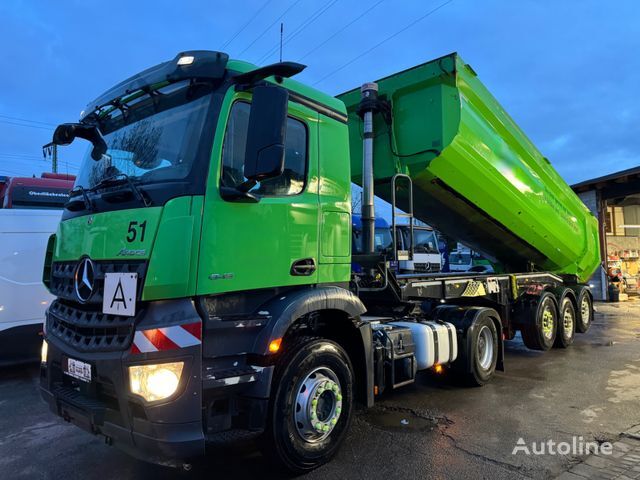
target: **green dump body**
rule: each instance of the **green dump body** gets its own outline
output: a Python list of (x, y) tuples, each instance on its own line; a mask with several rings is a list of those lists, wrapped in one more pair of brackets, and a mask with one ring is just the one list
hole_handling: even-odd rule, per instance
[[(414, 182), (414, 216), (501, 263), (507, 272), (527, 271), (532, 263), (536, 269), (577, 276), (580, 281), (586, 281), (600, 264), (598, 221), (478, 79), (476, 73), (456, 54), (451, 54), (377, 81), (380, 98), (390, 101), (393, 121), (390, 127), (381, 114), (375, 114), (374, 169), (376, 196), (391, 201), (390, 181), (395, 173), (409, 174)], [(352, 176), (353, 183), (361, 185), (362, 159), (362, 121), (356, 112), (360, 101), (360, 90), (356, 89), (339, 96), (348, 109)], [(399, 192), (399, 208), (407, 209), (405, 190)]]

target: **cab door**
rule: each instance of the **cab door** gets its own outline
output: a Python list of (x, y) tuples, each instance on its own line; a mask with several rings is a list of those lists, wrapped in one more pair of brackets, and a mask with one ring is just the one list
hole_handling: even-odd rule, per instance
[(261, 182), (249, 191), (259, 200), (255, 203), (239, 200), (225, 200), (220, 196), (221, 186), (236, 187), (245, 181), (243, 174), (244, 158), (252, 96), (246, 93), (230, 92), (223, 103), (222, 112), (226, 112), (226, 118), (221, 118), (213, 150), (212, 161), (204, 206), (197, 289), (199, 294), (204, 294), (317, 283), (319, 215), (318, 186), (318, 113), (300, 104), (289, 101), (286, 136), (284, 173), (278, 177)]

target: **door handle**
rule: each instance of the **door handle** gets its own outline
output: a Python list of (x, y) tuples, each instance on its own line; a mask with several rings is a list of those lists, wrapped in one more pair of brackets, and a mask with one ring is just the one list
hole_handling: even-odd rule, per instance
[(304, 259), (297, 260), (292, 263), (290, 273), (293, 276), (309, 276), (313, 274), (316, 270), (316, 266), (314, 258), (306, 258)]

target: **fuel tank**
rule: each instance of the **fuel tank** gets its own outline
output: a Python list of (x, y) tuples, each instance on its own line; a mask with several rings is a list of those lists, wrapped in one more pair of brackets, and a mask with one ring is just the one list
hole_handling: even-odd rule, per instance
[[(596, 219), (556, 171), (479, 80), (474, 70), (454, 53), (376, 81), (383, 109), (374, 116), (374, 161), (375, 195), (387, 201), (391, 201), (391, 179), (396, 172), (410, 175), (413, 181), (415, 217), (501, 263), (506, 271), (514, 272), (534, 269), (575, 276), (585, 282), (600, 264), (598, 224)], [(351, 157), (352, 181), (361, 186), (362, 160), (362, 121), (357, 112), (360, 101), (360, 89), (355, 89), (338, 96), (347, 106)], [(406, 211), (408, 194), (398, 184), (398, 206)]]

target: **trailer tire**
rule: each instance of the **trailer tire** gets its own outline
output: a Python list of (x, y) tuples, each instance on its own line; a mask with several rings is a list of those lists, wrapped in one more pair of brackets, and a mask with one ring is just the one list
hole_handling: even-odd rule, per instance
[(530, 304), (530, 308), (529, 313), (530, 317), (521, 327), (521, 331), (523, 342), (529, 349), (545, 351), (549, 350), (554, 344), (557, 335), (558, 313), (557, 305), (554, 295), (549, 292), (543, 292), (535, 303)]
[(576, 325), (576, 314), (574, 305), (570, 298), (566, 297), (562, 299), (562, 300), (559, 312), (557, 331), (554, 347), (559, 348), (568, 348), (573, 342), (575, 337)]
[(586, 287), (583, 287), (578, 296), (577, 304), (578, 306), (576, 314), (576, 331), (579, 333), (586, 333), (589, 329), (593, 320), (594, 313), (592, 297)]
[[(483, 316), (474, 324), (474, 328), (470, 330), (471, 337), (468, 350), (461, 352), (462, 357), (470, 356), (468, 364), (471, 369), (460, 376), (464, 384), (468, 386), (483, 386), (491, 380), (495, 372), (497, 363), (499, 346), (498, 343), (498, 333), (494, 322), (492, 318), (488, 316)], [(460, 366), (467, 364), (464, 358), (461, 358)]]
[(281, 467), (295, 474), (308, 472), (329, 461), (337, 451), (345, 437), (351, 423), (354, 389), (354, 373), (349, 357), (341, 346), (330, 340), (306, 336), (295, 339), (289, 344), (283, 343), (283, 355), (276, 364), (269, 407), (267, 426), (262, 439), (262, 448), (267, 457)]

